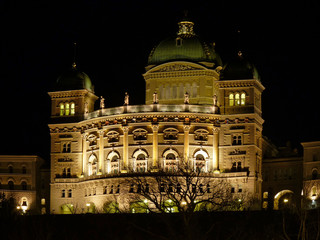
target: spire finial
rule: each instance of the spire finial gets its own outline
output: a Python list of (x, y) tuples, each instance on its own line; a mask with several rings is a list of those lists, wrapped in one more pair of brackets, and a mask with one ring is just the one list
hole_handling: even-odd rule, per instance
[(76, 69), (76, 42), (73, 43), (74, 49), (73, 48), (74, 52), (72, 67), (74, 69)]
[(237, 53), (238, 57), (242, 58), (243, 57), (243, 53), (241, 49), (241, 35), (240, 26), (237, 30), (237, 42), (238, 40), (237, 45), (238, 51)]

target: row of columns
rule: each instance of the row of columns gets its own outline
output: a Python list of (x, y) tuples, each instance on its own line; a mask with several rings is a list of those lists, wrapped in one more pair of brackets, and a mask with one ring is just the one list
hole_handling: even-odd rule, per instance
[[(214, 171), (219, 171), (219, 128), (215, 127), (213, 129), (213, 141), (212, 162), (208, 167)], [(129, 151), (128, 137), (129, 127), (127, 126), (123, 126), (123, 169), (120, 171), (123, 173), (127, 172), (128, 163), (129, 157), (128, 153)], [(158, 130), (159, 128), (157, 124), (152, 125), (153, 135), (152, 143), (153, 145), (153, 169), (157, 169), (159, 165), (158, 156)], [(104, 159), (104, 147), (103, 138), (104, 132), (100, 130), (99, 135), (99, 151), (98, 170), (98, 174), (101, 174), (104, 167), (103, 164), (104, 161), (99, 161), (100, 159)], [(86, 132), (82, 137), (83, 141), (82, 146), (83, 146), (82, 165), (82, 174), (84, 177), (84, 173), (87, 172), (87, 136)], [(190, 125), (184, 125), (184, 160), (189, 159), (189, 137)]]

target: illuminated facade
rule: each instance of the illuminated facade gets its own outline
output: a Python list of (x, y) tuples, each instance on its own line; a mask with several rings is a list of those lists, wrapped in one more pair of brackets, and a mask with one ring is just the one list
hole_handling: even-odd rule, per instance
[(100, 109), (94, 111), (94, 102), (98, 99), (88, 76), (77, 69), (75, 65), (58, 79), (56, 91), (49, 92), (52, 104), (50, 129), (51, 141), (51, 213), (74, 213), (102, 211), (111, 203), (117, 204), (121, 210), (132, 209), (130, 195), (132, 191), (126, 182), (130, 172), (155, 172), (159, 170), (174, 171), (181, 161), (188, 161), (194, 168), (207, 173), (213, 178), (227, 179), (231, 187), (230, 191), (236, 194), (247, 193), (260, 201), (261, 197), (262, 177), (261, 173), (262, 155), (262, 138), (261, 95), (264, 89), (254, 67), (243, 59), (241, 52), (233, 62), (223, 65), (213, 46), (201, 41), (194, 32), (192, 21), (180, 21), (178, 34), (161, 42), (151, 51), (145, 73), (143, 74), (146, 84), (146, 105), (130, 105), (127, 94), (123, 106), (112, 108), (104, 108), (104, 99), (100, 98)]
[(49, 171), (48, 169), (40, 169), (40, 168), (44, 162), (43, 159), (37, 156), (25, 155), (0, 155), (0, 194), (4, 193), (6, 198), (12, 203), (13, 207), (22, 212), (40, 213), (44, 214), (49, 208)]

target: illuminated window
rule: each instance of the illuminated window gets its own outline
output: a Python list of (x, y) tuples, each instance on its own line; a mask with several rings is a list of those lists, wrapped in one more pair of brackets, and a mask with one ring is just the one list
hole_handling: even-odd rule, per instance
[(229, 95), (229, 106), (234, 106), (234, 95), (235, 94), (231, 93)]
[(178, 158), (178, 154), (177, 152), (172, 150), (168, 150), (168, 152), (165, 152), (164, 155), (164, 170), (170, 172), (176, 172), (178, 169), (178, 162), (179, 162)]
[(41, 205), (45, 205), (46, 203), (46, 202), (45, 198), (42, 198), (41, 201)]
[(240, 95), (241, 94), (237, 93), (235, 95), (235, 106), (239, 106), (240, 104)]
[(70, 114), (73, 115), (75, 114), (75, 103), (72, 102), (70, 106)]
[(65, 103), (65, 115), (69, 115), (70, 113), (70, 104), (69, 103)]
[(241, 103), (240, 101), (242, 107), (243, 105), (244, 107), (246, 100), (246, 94), (245, 93), (241, 93)]
[(60, 103), (60, 116), (63, 116), (64, 114), (64, 104), (62, 103)]

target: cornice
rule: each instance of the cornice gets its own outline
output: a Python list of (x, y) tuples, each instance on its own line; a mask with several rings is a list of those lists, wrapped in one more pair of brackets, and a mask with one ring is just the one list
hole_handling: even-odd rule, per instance
[(245, 79), (243, 80), (219, 80), (217, 83), (218, 87), (221, 88), (227, 88), (250, 87), (254, 86), (261, 90), (262, 92), (265, 88), (258, 80), (254, 79)]

